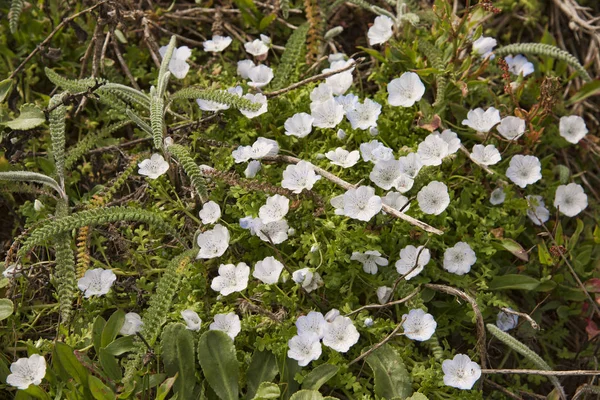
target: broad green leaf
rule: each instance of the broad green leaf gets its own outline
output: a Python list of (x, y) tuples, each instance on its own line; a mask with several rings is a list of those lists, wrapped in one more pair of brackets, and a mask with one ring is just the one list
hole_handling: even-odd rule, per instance
[(575, 231), (569, 240), (568, 245), (568, 250), (570, 250), (575, 249), (580, 236), (584, 229), (584, 224), (582, 220), (581, 219), (577, 219), (577, 226)]
[(129, 336), (124, 336), (116, 339), (109, 344), (105, 347), (106, 352), (114, 356), (119, 356), (123, 354), (131, 351), (135, 349), (134, 339), (135, 335), (127, 335)]
[(7, 318), (11, 315), (12, 315), (14, 311), (14, 307), (13, 302), (9, 299), (0, 299), (0, 321), (1, 321)]
[(112, 400), (116, 399), (115, 393), (98, 378), (92, 375), (88, 375), (88, 386), (90, 391), (92, 395), (95, 400)]
[(542, 265), (552, 265), (555, 263), (554, 262), (546, 246), (545, 242), (541, 241), (540, 242), (537, 247), (538, 255), (539, 260)]
[(380, 52), (374, 49), (360, 46), (357, 46), (357, 49), (359, 49), (365, 52), (379, 61), (383, 63), (387, 63), (387, 62), (386, 58), (382, 56)]
[(556, 243), (560, 246), (564, 245), (564, 237), (562, 225), (559, 221), (556, 227), (555, 235), (555, 239)]
[(509, 289), (524, 290), (534, 290), (540, 285), (540, 281), (532, 277), (526, 275), (516, 274), (508, 274), (495, 277), (489, 284), (488, 286), (490, 290), (505, 290)]
[(272, 13), (262, 18), (259, 24), (259, 30), (262, 31), (266, 30), (272, 23), (276, 18), (278, 16), (274, 13)]
[(298, 382), (295, 379), (295, 375), (303, 369), (299, 366), (297, 361), (289, 358), (285, 357), (282, 363), (279, 364), (280, 376), (280, 381), (284, 385), (282, 389), (283, 393), (283, 399), (286, 400), (290, 398), (292, 394), (298, 390), (299, 386)]
[[(53, 360), (58, 363), (63, 372), (63, 379), (68, 380), (72, 378), (78, 383), (85, 386), (88, 381), (88, 373), (84, 366), (79, 361), (75, 355), (73, 349), (67, 345), (61, 342), (56, 342), (55, 345)], [(64, 373), (68, 374), (65, 377)]]
[(331, 364), (322, 364), (309, 373), (304, 379), (302, 385), (302, 389), (319, 390), (327, 381), (335, 376), (339, 370), (339, 367)]
[(413, 395), (405, 399), (408, 400), (428, 400), (427, 396), (426, 396), (421, 393), (414, 393)]
[(95, 320), (92, 329), (92, 340), (93, 344), (96, 354), (98, 354), (100, 350), (102, 341), (101, 342), (102, 337), (102, 333), (104, 329), (106, 324), (106, 320), (99, 315)]
[(171, 390), (172, 387), (178, 376), (177, 373), (175, 376), (168, 378), (158, 387), (156, 396), (155, 400), (164, 400)]
[(105, 374), (113, 381), (117, 381), (121, 380), (122, 376), (122, 370), (116, 358), (112, 355), (108, 353), (105, 349), (101, 349), (99, 353), (99, 358), (100, 364)]
[(502, 248), (510, 252), (515, 256), (523, 261), (528, 261), (529, 257), (526, 250), (518, 243), (511, 239), (502, 239), (500, 242)]
[(262, 382), (259, 386), (254, 397), (253, 396), (252, 400), (257, 400), (278, 399), (281, 394), (280, 389), (278, 385), (270, 382)]
[(317, 391), (313, 390), (301, 390), (292, 395), (290, 399), (291, 400), (322, 400), (323, 396)]
[(103, 330), (101, 337), (101, 347), (103, 348), (107, 346), (114, 341), (123, 326), (125, 319), (125, 312), (122, 310), (116, 310), (111, 316), (108, 320)]
[(25, 393), (30, 396), (37, 399), (46, 400), (50, 400), (50, 396), (41, 388), (38, 386), (34, 385), (30, 385), (27, 389), (18, 391)]
[(565, 103), (570, 106), (576, 103), (584, 100), (592, 96), (596, 96), (600, 95), (600, 80), (592, 80), (594, 81), (588, 82), (581, 87), (582, 88)]
[(257, 351), (254, 352), (247, 373), (247, 399), (251, 399), (255, 396), (260, 385), (265, 382), (271, 382), (275, 377), (279, 371), (276, 358), (270, 351)]
[(198, 344), (198, 358), (207, 381), (211, 387), (222, 400), (239, 400), (238, 394), (239, 390), (238, 386), (239, 366), (236, 357), (235, 347), (231, 338), (225, 333), (221, 331), (213, 330), (204, 333), (201, 337)]
[(195, 364), (195, 352), (194, 335), (182, 324), (178, 323), (168, 324), (164, 330), (161, 341), (162, 347), (162, 353), (165, 369), (168, 375), (173, 376), (178, 375), (178, 379), (175, 381), (173, 391), (178, 394), (178, 397), (184, 399), (192, 398), (197, 384)]
[(46, 120), (44, 112), (37, 106), (33, 104), (23, 104), (20, 109), (20, 113), (19, 117), (11, 121), (6, 122), (3, 124), (14, 130), (29, 130), (34, 128), (44, 123)]
[(368, 356), (365, 360), (374, 372), (374, 390), (375, 394), (381, 397), (390, 399), (395, 397), (406, 398), (412, 394), (412, 381), (403, 361), (394, 348), (386, 343)]
[(0, 103), (4, 102), (4, 101), (9, 94), (12, 88), (13, 84), (13, 80), (8, 78), (0, 82)]

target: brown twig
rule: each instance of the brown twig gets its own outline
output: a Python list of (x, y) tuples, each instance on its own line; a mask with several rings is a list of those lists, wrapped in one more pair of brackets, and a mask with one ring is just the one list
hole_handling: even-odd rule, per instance
[(404, 317), (393, 331), (381, 341), (373, 346), (368, 350), (350, 362), (348, 365), (349, 366), (356, 363), (361, 360), (367, 357), (376, 350), (382, 346), (394, 337), (401, 328), (404, 321)]
[(111, 39), (112, 47), (115, 54), (123, 71), (130, 81), (131, 84), (135, 89), (140, 90), (140, 88), (137, 82), (128, 67), (120, 51), (118, 44), (115, 40), (114, 34)]
[(509, 308), (503, 307), (501, 309), (504, 313), (520, 316), (527, 320), (529, 322), (533, 329), (538, 330), (540, 330), (540, 328), (536, 321), (533, 320), (528, 314), (515, 311)]
[(390, 302), (383, 304), (372, 304), (363, 306), (345, 315), (348, 316), (355, 314), (363, 310), (370, 309), (376, 309), (388, 307), (395, 305), (404, 303), (408, 301), (418, 294), (420, 291), (417, 287), (412, 293), (405, 297), (401, 299)]

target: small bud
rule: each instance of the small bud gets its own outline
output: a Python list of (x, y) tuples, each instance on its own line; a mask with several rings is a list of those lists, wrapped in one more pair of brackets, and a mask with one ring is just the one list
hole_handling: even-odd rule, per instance
[(342, 33), (344, 29), (340, 26), (337, 26), (327, 31), (323, 38), (327, 41), (328, 41), (332, 39)]
[(34, 202), (34, 210), (37, 212), (41, 211), (44, 207), (43, 203), (37, 199)]

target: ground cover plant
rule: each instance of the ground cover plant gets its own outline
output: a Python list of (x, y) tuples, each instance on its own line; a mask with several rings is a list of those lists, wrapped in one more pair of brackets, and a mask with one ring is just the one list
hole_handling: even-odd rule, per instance
[(23, 399), (462, 399), (595, 398), (600, 392), (596, 379), (600, 305), (598, 200), (599, 164), (597, 104), (600, 42), (597, 4), (571, 1), (317, 1), (96, 1), (11, 1), (0, 1), (0, 95), (3, 276), (0, 285), (0, 397)]

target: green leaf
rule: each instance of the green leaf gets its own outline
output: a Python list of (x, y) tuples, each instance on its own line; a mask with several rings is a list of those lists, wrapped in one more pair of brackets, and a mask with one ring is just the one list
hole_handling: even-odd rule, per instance
[(428, 400), (427, 396), (426, 396), (421, 393), (417, 393), (419, 392), (415, 393), (411, 396), (407, 398), (405, 399), (407, 400)]
[(20, 109), (20, 113), (19, 117), (11, 121), (5, 122), (4, 121), (4, 125), (14, 130), (29, 130), (34, 128), (44, 123), (46, 120), (44, 112), (37, 106), (34, 104), (23, 104)]
[(280, 389), (278, 385), (270, 382), (262, 382), (259, 386), (254, 397), (253, 396), (252, 400), (257, 400), (278, 399), (281, 394)]
[(262, 383), (271, 382), (275, 377), (279, 371), (276, 358), (274, 354), (268, 351), (258, 351), (258, 350), (253, 353), (252, 359), (248, 368), (246, 380), (247, 380), (247, 399), (251, 399), (255, 397), (258, 389)]
[(116, 399), (115, 393), (98, 378), (92, 375), (88, 375), (88, 386), (90, 391), (92, 395), (95, 400), (112, 400)]
[(549, 252), (545, 243), (545, 242), (541, 241), (538, 245), (537, 247), (539, 260), (542, 265), (552, 265), (555, 263), (554, 262)]
[(21, 392), (25, 393), (37, 399), (46, 400), (50, 400), (50, 396), (41, 388), (38, 386), (34, 385), (30, 385), (27, 389), (23, 390), (21, 390), (17, 393)]
[(594, 80), (583, 85), (579, 91), (569, 99), (566, 103), (567, 106), (570, 106), (576, 103), (584, 100), (592, 96), (596, 96), (600, 95), (600, 80)]
[(319, 390), (327, 381), (335, 376), (339, 370), (339, 367), (331, 364), (322, 364), (311, 371), (304, 379), (302, 385), (302, 389)]
[(200, 338), (198, 346), (198, 358), (207, 381), (212, 388), (222, 400), (238, 400), (238, 385), (239, 367), (237, 362), (235, 348), (232, 340), (225, 332), (214, 330), (205, 332)]
[(0, 103), (4, 102), (4, 101), (8, 95), (9, 95), (13, 85), (13, 80), (8, 78), (0, 82)]
[(490, 290), (505, 290), (509, 289), (524, 290), (534, 290), (540, 285), (540, 281), (532, 277), (526, 275), (516, 274), (506, 274), (508, 275), (497, 276), (490, 282), (488, 286)]
[(116, 358), (112, 355), (107, 352), (106, 349), (101, 349), (99, 353), (99, 360), (101, 365), (104, 372), (111, 380), (116, 381), (120, 381), (122, 378), (122, 370)]
[(290, 399), (291, 400), (322, 400), (323, 396), (317, 391), (313, 390), (301, 390), (292, 395)]
[(84, 366), (79, 361), (75, 355), (73, 349), (67, 345), (61, 342), (56, 342), (55, 345), (53, 360), (58, 363), (63, 372), (62, 376), (64, 380), (74, 379), (78, 383), (85, 386), (88, 381), (88, 373)]
[(163, 360), (165, 367), (165, 371), (171, 376), (179, 375), (174, 384), (174, 392), (182, 399), (191, 399), (196, 388), (194, 336), (183, 324), (177, 323), (167, 325), (164, 330), (161, 338)]
[(95, 352), (98, 354), (100, 350), (102, 341), (101, 342), (102, 337), (102, 333), (104, 329), (106, 324), (106, 320), (99, 315), (95, 320), (92, 329), (92, 340)]
[(119, 356), (123, 354), (134, 350), (136, 346), (135, 347), (134, 341), (135, 335), (127, 335), (129, 336), (124, 336), (117, 339), (113, 341), (105, 347), (106, 352), (114, 356)]
[(580, 236), (584, 229), (584, 224), (582, 220), (581, 219), (577, 219), (577, 226), (575, 231), (569, 240), (568, 245), (568, 249), (570, 250), (575, 249)]
[(156, 395), (155, 400), (164, 400), (169, 393), (172, 387), (178, 376), (177, 374), (173, 377), (168, 378), (158, 387)]
[(122, 310), (116, 310), (111, 316), (108, 320), (102, 332), (101, 339), (101, 349), (107, 346), (114, 341), (123, 326), (125, 319), (125, 312)]
[(279, 365), (280, 375), (280, 379), (281, 383), (285, 385), (283, 391), (283, 399), (286, 400), (290, 398), (292, 394), (298, 390), (299, 386), (298, 382), (295, 379), (295, 375), (300, 372), (302, 368), (299, 365), (297, 361), (287, 357), (284, 357), (283, 362)]
[(272, 13), (262, 18), (259, 24), (259, 30), (262, 31), (266, 30), (272, 23), (276, 18), (278, 16), (274, 13)]
[(405, 398), (413, 394), (411, 377), (406, 368), (403, 361), (394, 348), (387, 344), (385, 344), (372, 353), (365, 359), (373, 371), (374, 375), (374, 390), (376, 395), (390, 399), (396, 397)]
[(557, 244), (557, 245), (561, 246), (564, 245), (564, 237), (562, 225), (559, 221), (556, 227), (555, 236), (555, 240)]
[(526, 262), (529, 260), (529, 257), (526, 250), (518, 243), (511, 239), (502, 239), (500, 242), (502, 248), (510, 252), (518, 258)]
[(383, 63), (387, 63), (387, 62), (386, 58), (382, 56), (380, 52), (374, 49), (360, 46), (357, 46), (357, 48), (365, 52), (379, 61)]
[(7, 318), (11, 315), (12, 315), (14, 311), (14, 307), (13, 302), (9, 299), (0, 299), (0, 321), (1, 321)]

